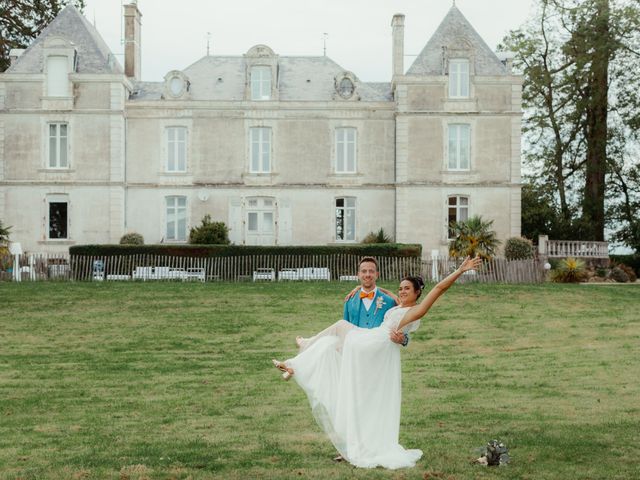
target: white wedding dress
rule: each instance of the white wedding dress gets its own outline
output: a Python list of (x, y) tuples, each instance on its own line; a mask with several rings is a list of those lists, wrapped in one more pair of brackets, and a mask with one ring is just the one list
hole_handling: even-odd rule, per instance
[[(345, 459), (355, 466), (369, 468), (380, 466), (391, 469), (413, 467), (422, 454), (422, 450), (406, 450), (398, 443), (401, 405), (401, 371), (400, 346), (392, 342), (389, 337), (390, 331), (396, 328), (408, 308), (395, 307), (387, 312), (380, 327), (373, 329), (364, 329), (342, 320), (305, 342), (304, 349), (298, 356), (284, 362), (295, 371), (293, 377), (308, 396), (314, 418), (327, 434), (338, 451)], [(402, 329), (406, 333), (416, 330), (420, 322), (416, 320)]]

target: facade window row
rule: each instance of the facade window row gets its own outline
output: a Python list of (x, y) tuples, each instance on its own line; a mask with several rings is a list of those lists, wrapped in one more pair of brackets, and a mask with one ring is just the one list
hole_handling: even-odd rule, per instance
[[(447, 171), (463, 171), (470, 170), (471, 162), (471, 126), (467, 124), (449, 124), (448, 129), (446, 163)], [(273, 136), (271, 127), (252, 127), (249, 131), (249, 173), (266, 174), (273, 172), (272, 155)], [(334, 147), (335, 154), (334, 172), (340, 174), (357, 174), (357, 129), (352, 127), (340, 127), (335, 129)], [(185, 173), (188, 169), (187, 155), (188, 149), (188, 128), (183, 126), (166, 126), (166, 151), (165, 172), (170, 173)], [(64, 122), (48, 123), (48, 158), (47, 167), (53, 169), (69, 169), (69, 125)]]
[[(271, 244), (276, 232), (276, 207), (275, 200), (270, 197), (254, 197), (247, 199), (245, 216), (244, 220), (246, 237), (246, 243), (255, 245)], [(165, 196), (163, 240), (169, 242), (186, 242), (188, 238), (188, 210), (187, 197), (182, 195)], [(357, 201), (356, 197), (339, 197), (334, 199), (335, 212), (334, 219), (334, 228), (335, 240), (339, 242), (353, 242), (357, 240)], [(67, 195), (54, 195), (47, 199), (46, 229), (48, 240), (69, 240), (69, 200)], [(447, 224), (448, 238), (453, 238), (454, 234), (452, 227), (453, 222), (467, 221), (469, 214), (469, 196), (453, 195), (447, 198)]]

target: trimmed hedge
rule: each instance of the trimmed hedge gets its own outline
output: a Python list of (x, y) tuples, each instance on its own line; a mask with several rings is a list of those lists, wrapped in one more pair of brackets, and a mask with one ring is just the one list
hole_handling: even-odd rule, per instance
[(311, 246), (255, 246), (233, 245), (170, 245), (166, 244), (152, 245), (131, 245), (104, 244), (100, 245), (79, 245), (70, 247), (69, 251), (71, 256), (97, 256), (142, 255), (140, 254), (201, 258), (261, 255), (322, 255), (341, 254), (365, 256), (412, 257), (421, 257), (422, 246), (418, 244), (358, 244)]
[(640, 276), (640, 255), (629, 254), (631, 255), (610, 255), (609, 257), (611, 261), (617, 263), (621, 263), (630, 267), (633, 268), (639, 278)]

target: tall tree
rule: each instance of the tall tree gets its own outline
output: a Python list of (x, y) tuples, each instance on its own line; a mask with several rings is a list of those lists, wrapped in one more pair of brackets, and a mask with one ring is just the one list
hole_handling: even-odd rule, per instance
[[(536, 16), (520, 29), (512, 32), (505, 39), (502, 46), (518, 53), (515, 65), (525, 76), (523, 88), (525, 156), (527, 163), (526, 171), (535, 172), (538, 181), (552, 186), (557, 196), (563, 224), (570, 227), (564, 230), (569, 237), (598, 240), (605, 240), (605, 202), (608, 194), (607, 183), (613, 181), (610, 154), (612, 119), (624, 123), (632, 120), (634, 108), (637, 115), (639, 80), (619, 73), (638, 70), (640, 62), (635, 50), (637, 44), (640, 7), (638, 0), (539, 0)], [(627, 99), (627, 110), (624, 114), (615, 100), (620, 96)]]
[(10, 65), (9, 53), (12, 48), (26, 48), (32, 41), (56, 16), (62, 8), (71, 3), (82, 11), (85, 5), (85, 0), (0, 0), (0, 72), (5, 71)]

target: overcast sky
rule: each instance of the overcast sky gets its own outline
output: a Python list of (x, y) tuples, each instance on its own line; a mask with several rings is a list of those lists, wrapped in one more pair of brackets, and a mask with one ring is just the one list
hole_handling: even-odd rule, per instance
[[(411, 65), (451, 6), (452, 0), (255, 0), (137, 0), (142, 16), (142, 80), (159, 81), (172, 69), (183, 70), (206, 54), (207, 32), (210, 32), (211, 52), (215, 55), (243, 55), (255, 44), (266, 44), (279, 55), (323, 55), (323, 33), (327, 34), (326, 43), (327, 55), (347, 70), (353, 71), (362, 81), (389, 81), (391, 74), (391, 19), (395, 13), (405, 13), (405, 70)], [(531, 13), (532, 0), (456, 0), (457, 6), (493, 50), (508, 31), (521, 25)], [(92, 21), (122, 65), (122, 4), (131, 0), (86, 0), (85, 16)]]

